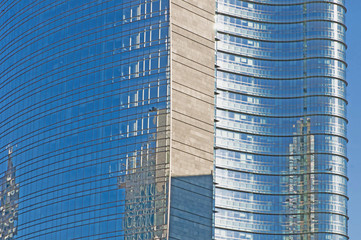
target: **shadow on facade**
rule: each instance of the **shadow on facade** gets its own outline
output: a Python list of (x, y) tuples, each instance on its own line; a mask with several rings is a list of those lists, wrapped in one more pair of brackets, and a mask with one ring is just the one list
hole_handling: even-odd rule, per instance
[(169, 239), (188, 239), (207, 240), (212, 239), (212, 225), (213, 203), (213, 175), (204, 175), (202, 176), (192, 176), (172, 177), (171, 180), (170, 229)]

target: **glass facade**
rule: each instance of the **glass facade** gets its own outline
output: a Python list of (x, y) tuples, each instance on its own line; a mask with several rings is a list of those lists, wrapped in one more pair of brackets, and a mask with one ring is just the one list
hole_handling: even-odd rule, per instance
[(0, 3), (0, 240), (97, 239), (131, 240), (135, 239), (230, 240), (347, 240), (347, 130), (346, 108), (345, 13), (344, 0), (105, 0), (7, 0)]
[(169, 0), (85, 0), (44, 0), (38, 1), (23, 0), (19, 1), (0, 1), (0, 140), (1, 198), (0, 239), (146, 239), (166, 239), (168, 230), (169, 160), (169, 70)]
[(346, 113), (345, 48), (345, 13), (344, 0), (253, 0), (218, 0), (216, 19), (216, 84), (215, 183), (215, 239), (230, 240), (240, 239), (259, 240), (318, 240), (322, 239), (347, 240), (347, 199)]

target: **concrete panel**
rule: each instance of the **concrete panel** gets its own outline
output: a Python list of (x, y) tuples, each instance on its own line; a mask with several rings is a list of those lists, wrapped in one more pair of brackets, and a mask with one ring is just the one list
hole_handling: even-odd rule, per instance
[[(200, 1), (186, 0), (171, 0), (171, 59), (171, 97), (172, 107), (171, 135), (172, 146), (177, 145), (177, 151), (171, 150), (171, 176), (189, 176), (189, 172), (180, 166), (191, 166), (197, 168), (192, 170), (192, 175), (211, 175), (213, 167), (214, 119), (214, 67), (215, 63), (214, 36), (214, 21), (215, 1), (207, 0)], [(187, 156), (186, 158), (179, 156), (180, 152), (189, 153), (194, 157)]]
[(171, 171), (169, 235), (169, 239), (196, 240), (208, 240), (212, 238), (213, 185), (214, 121), (215, 52), (214, 29), (215, 0), (171, 0), (171, 94)]

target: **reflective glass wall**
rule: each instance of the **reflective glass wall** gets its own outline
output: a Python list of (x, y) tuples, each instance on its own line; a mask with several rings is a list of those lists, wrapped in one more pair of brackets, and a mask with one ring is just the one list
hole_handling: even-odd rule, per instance
[(344, 0), (325, 0), (321, 1), (309, 0), (218, 0), (216, 21), (217, 37), (216, 67), (217, 71), (216, 91), (215, 202), (215, 239), (284, 240), (319, 240), (324, 239), (347, 240), (347, 191), (346, 120), (345, 41), (345, 13)]
[(0, 2), (0, 164), (1, 196), (0, 239), (163, 239), (167, 238), (169, 161), (169, 0), (94, 0), (22, 1), (9, 0)]

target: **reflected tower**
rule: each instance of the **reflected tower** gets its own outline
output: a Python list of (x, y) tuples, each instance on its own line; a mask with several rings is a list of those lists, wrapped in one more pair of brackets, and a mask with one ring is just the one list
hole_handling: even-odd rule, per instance
[(122, 171), (118, 177), (118, 184), (120, 189), (122, 189), (125, 196), (123, 228), (125, 232), (125, 239), (165, 239), (167, 235), (167, 208), (168, 203), (167, 195), (169, 186), (168, 181), (169, 171), (167, 159), (167, 136), (165, 135), (167, 123), (167, 114), (165, 110), (161, 112), (151, 108), (149, 112), (153, 112), (154, 117), (150, 118), (149, 124), (154, 126), (157, 130), (157, 132), (149, 136), (149, 140), (138, 150), (127, 157), (125, 162), (121, 164)]
[(18, 205), (19, 197), (19, 185), (16, 181), (16, 169), (13, 165), (12, 154), (13, 148), (8, 146), (8, 154), (7, 169), (4, 175), (1, 179), (0, 206), (0, 211), (1, 215), (0, 218), (0, 239), (11, 240), (15, 238), (17, 233), (18, 211), (19, 203)]

